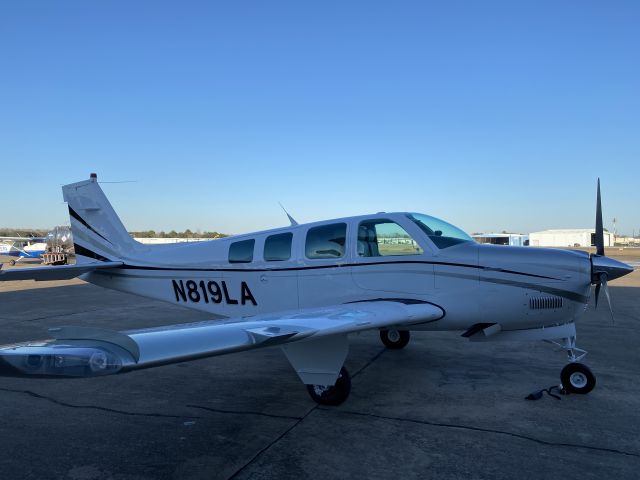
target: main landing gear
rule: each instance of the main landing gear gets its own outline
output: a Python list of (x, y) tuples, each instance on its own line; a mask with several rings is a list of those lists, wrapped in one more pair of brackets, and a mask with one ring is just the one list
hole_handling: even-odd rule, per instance
[[(307, 385), (308, 392), (312, 399), (319, 404), (335, 406), (339, 405), (345, 401), (349, 395), (351, 387), (351, 378), (344, 365), (340, 371), (339, 376), (334, 386), (314, 385)], [(402, 349), (410, 342), (410, 332), (404, 330), (390, 329), (380, 331), (380, 339), (387, 348), (392, 349)]]
[(380, 338), (382, 342), (387, 348), (392, 349), (402, 349), (409, 343), (410, 339), (410, 332), (405, 330), (389, 329), (391, 330), (380, 330)]
[(351, 378), (345, 367), (343, 366), (340, 371), (338, 378), (334, 386), (307, 385), (308, 392), (312, 399), (319, 404), (335, 406), (342, 404), (348, 397), (351, 389)]
[(560, 375), (562, 387), (570, 393), (581, 394), (587, 394), (596, 386), (596, 377), (587, 366), (578, 362), (588, 353), (584, 350), (580, 349), (575, 346), (576, 336), (563, 338), (563, 344), (558, 344), (567, 351), (569, 362), (562, 370)]

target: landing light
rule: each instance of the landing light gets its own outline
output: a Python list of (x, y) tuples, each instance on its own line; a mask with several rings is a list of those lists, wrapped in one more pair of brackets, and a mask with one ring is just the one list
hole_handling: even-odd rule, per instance
[(20, 345), (16, 346), (8, 346), (0, 348), (0, 373), (11, 376), (28, 376), (32, 375), (41, 376), (85, 377), (117, 373), (123, 367), (123, 360), (118, 354), (99, 347), (79, 347), (67, 345), (53, 345), (47, 346)]

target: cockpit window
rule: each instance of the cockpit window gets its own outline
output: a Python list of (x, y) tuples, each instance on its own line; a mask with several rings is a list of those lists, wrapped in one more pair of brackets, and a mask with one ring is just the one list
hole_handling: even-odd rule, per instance
[(413, 213), (407, 215), (422, 231), (426, 233), (429, 238), (439, 249), (444, 249), (462, 243), (475, 241), (469, 235), (460, 229), (442, 220), (423, 214)]
[(358, 256), (365, 257), (415, 255), (423, 253), (422, 249), (412, 237), (399, 225), (391, 220), (381, 219), (362, 221), (358, 229), (357, 248)]

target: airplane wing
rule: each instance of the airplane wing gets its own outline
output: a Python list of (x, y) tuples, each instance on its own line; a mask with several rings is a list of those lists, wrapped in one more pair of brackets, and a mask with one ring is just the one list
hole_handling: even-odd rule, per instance
[(36, 243), (39, 242), (45, 242), (47, 238), (48, 237), (30, 237), (8, 236), (0, 236), (0, 242), (32, 242)]
[(372, 329), (398, 328), (438, 320), (446, 314), (439, 306), (425, 302), (394, 300), (375, 300), (370, 301), (243, 318), (211, 321), (121, 332), (85, 327), (62, 327), (48, 331), (54, 338), (42, 341), (0, 346), (0, 375), (73, 376), (93, 376), (117, 373), (257, 348), (279, 345), (305, 384), (333, 385), (348, 353), (347, 334)]
[(61, 280), (65, 280), (74, 278), (82, 274), (98, 269), (113, 268), (123, 265), (123, 262), (104, 262), (99, 262), (87, 263), (72, 265), (68, 265), (49, 267), (17, 268), (6, 270), (0, 270), (0, 281), (23, 280), (27, 280), (32, 279), (38, 281)]

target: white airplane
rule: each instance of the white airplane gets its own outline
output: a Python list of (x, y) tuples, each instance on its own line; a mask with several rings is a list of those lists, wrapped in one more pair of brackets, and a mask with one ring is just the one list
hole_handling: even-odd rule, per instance
[(46, 250), (46, 238), (42, 237), (0, 237), (0, 256), (5, 256), (18, 257), (15, 259), (11, 259), (10, 264), (14, 265), (22, 260), (26, 258), (41, 258)]
[(586, 394), (595, 387), (595, 376), (580, 360), (587, 352), (576, 347), (575, 324), (587, 307), (593, 283), (597, 299), (603, 289), (610, 304), (607, 282), (633, 271), (630, 266), (604, 256), (599, 183), (597, 205), (597, 253), (477, 244), (463, 231), (437, 218), (415, 213), (382, 213), (322, 221), (205, 242), (164, 245), (142, 245), (130, 237), (92, 174), (89, 180), (63, 186), (63, 198), (68, 204), (77, 260), (77, 265), (15, 269), (0, 272), (0, 280), (81, 278), (94, 284), (216, 314), (227, 319), (120, 332), (87, 327), (50, 328), (51, 339), (0, 346), (0, 368), (2, 375), (67, 376), (91, 376), (112, 374), (262, 347), (279, 346), (317, 403), (339, 405), (349, 396), (351, 381), (343, 365), (348, 352), (348, 334), (368, 330), (379, 330), (383, 344), (392, 349), (404, 348), (410, 340), (410, 331), (459, 331), (471, 341), (525, 340), (551, 340), (562, 346), (570, 360), (560, 374), (562, 385), (571, 392)]

